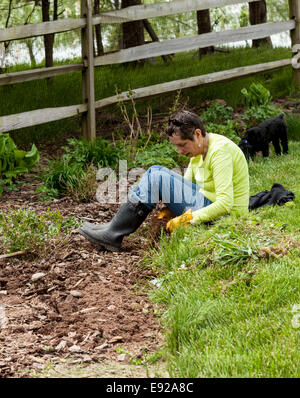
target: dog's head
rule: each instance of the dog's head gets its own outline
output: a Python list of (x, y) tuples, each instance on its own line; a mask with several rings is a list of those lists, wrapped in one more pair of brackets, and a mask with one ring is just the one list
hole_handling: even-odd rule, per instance
[(261, 133), (261, 131), (259, 127), (254, 127), (247, 129), (245, 134), (241, 139), (241, 140), (238, 145), (240, 148), (244, 153), (246, 158), (249, 159), (249, 155), (252, 159), (254, 157), (256, 150), (257, 144), (261, 138), (260, 139)]
[(239, 143), (238, 145), (239, 147), (243, 152), (247, 160), (248, 158), (249, 160), (250, 154), (252, 154), (252, 146), (247, 139), (248, 138), (243, 137)]

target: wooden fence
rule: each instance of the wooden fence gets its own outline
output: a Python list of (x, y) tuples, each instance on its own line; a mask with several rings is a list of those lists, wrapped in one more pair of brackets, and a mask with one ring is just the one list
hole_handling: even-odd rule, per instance
[[(0, 85), (4, 85), (51, 77), (72, 72), (82, 71), (82, 104), (60, 107), (42, 109), (0, 117), (0, 133), (54, 121), (82, 114), (82, 127), (84, 136), (91, 141), (96, 137), (95, 109), (102, 108), (119, 102), (128, 100), (128, 92), (95, 101), (94, 86), (94, 67), (102, 65), (115, 64), (182, 52), (195, 49), (238, 41), (263, 38), (277, 33), (291, 31), (292, 46), (300, 43), (300, 0), (289, 0), (289, 21), (266, 23), (237, 29), (203, 34), (193, 37), (188, 37), (147, 44), (96, 57), (93, 53), (93, 25), (119, 23), (172, 15), (180, 13), (251, 2), (256, 0), (181, 0), (147, 5), (133, 6), (120, 10), (111, 11), (92, 17), (92, 9), (91, 0), (81, 0), (81, 18), (71, 19), (64, 19), (48, 22), (18, 26), (4, 29), (0, 29), (0, 42), (27, 38), (52, 33), (64, 32), (76, 29), (81, 29), (82, 35), (82, 63), (76, 64), (46, 68), (42, 68), (0, 75)], [(227, 81), (281, 68), (290, 65), (293, 61), (289, 58), (282, 60), (232, 69), (168, 82), (132, 90), (132, 98), (137, 99), (155, 96), (197, 86)], [(294, 68), (294, 84), (300, 88), (300, 69)]]

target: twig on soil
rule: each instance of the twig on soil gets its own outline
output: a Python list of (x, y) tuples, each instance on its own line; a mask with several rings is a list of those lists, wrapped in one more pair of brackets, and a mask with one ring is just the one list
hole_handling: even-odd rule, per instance
[(10, 253), (2, 255), (0, 255), (0, 260), (3, 259), (16, 256), (25, 254), (29, 251), (27, 250), (21, 250), (23, 251), (13, 252), (15, 253)]
[(84, 278), (80, 279), (77, 283), (76, 281), (75, 285), (71, 288), (74, 289), (78, 286), (79, 286), (79, 284), (86, 278)]

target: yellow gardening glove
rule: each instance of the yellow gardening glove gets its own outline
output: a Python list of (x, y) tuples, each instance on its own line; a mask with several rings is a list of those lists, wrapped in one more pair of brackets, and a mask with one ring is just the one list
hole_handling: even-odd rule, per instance
[(168, 222), (166, 226), (166, 230), (169, 232), (171, 232), (175, 229), (180, 225), (186, 225), (190, 223), (190, 222), (193, 218), (191, 209), (189, 209), (182, 215), (172, 219)]
[(172, 211), (168, 208), (166, 208), (161, 211), (160, 212), (157, 217), (157, 219), (169, 218), (168, 219), (175, 217), (174, 216), (174, 215)]

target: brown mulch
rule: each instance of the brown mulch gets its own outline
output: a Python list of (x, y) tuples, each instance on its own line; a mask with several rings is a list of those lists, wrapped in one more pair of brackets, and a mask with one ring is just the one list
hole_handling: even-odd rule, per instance
[[(158, 352), (162, 344), (162, 335), (154, 304), (148, 298), (148, 289), (156, 275), (140, 263), (150, 245), (156, 244), (162, 223), (156, 220), (157, 211), (154, 211), (137, 232), (124, 239), (122, 251), (117, 253), (103, 251), (92, 244), (74, 230), (68, 237), (67, 242), (50, 243), (41, 256), (24, 255), (0, 259), (0, 377), (30, 377), (29, 370), (40, 371), (50, 362), (68, 361), (85, 364), (105, 360), (128, 361), (120, 353), (124, 351), (132, 354), (134, 358), (141, 358), (144, 353)], [(118, 205), (104, 205), (97, 202), (78, 204), (68, 197), (48, 202), (39, 202), (39, 195), (33, 193), (38, 184), (29, 174), (26, 178), (30, 184), (21, 187), (20, 191), (4, 193), (0, 201), (1, 213), (28, 206), (38, 213), (58, 209), (64, 217), (75, 216), (78, 220), (99, 223), (108, 222), (118, 209)], [(32, 276), (38, 273), (43, 274), (41, 278), (33, 281)]]

